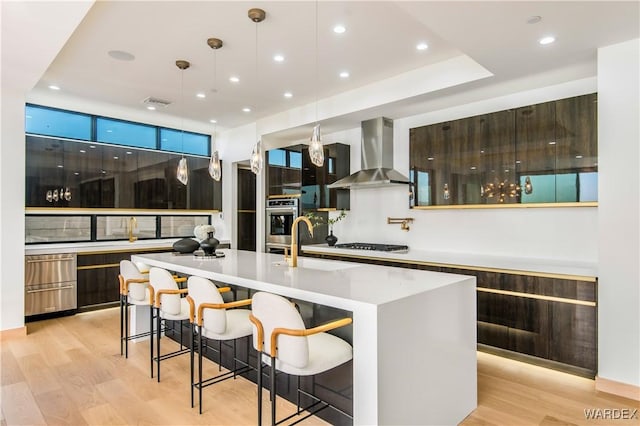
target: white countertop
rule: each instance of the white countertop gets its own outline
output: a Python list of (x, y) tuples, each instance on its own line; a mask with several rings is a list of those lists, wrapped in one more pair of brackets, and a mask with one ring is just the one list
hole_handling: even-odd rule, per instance
[(282, 255), (244, 251), (229, 249), (217, 250), (225, 254), (224, 258), (201, 259), (191, 255), (180, 255), (172, 253), (157, 253), (136, 255), (131, 257), (152, 266), (156, 266), (186, 274), (203, 276), (213, 280), (259, 290), (272, 292), (286, 296), (349, 310), (354, 310), (354, 304), (380, 305), (472, 278), (459, 275), (329, 260), (299, 257), (297, 269), (290, 267), (284, 263)]
[(389, 252), (337, 248), (322, 244), (315, 245), (305, 245), (301, 247), (303, 252), (324, 254), (347, 257), (366, 258), (404, 262), (421, 262), (444, 266), (465, 268), (463, 267), (507, 270), (517, 272), (524, 272), (565, 275), (579, 277), (597, 277), (598, 273), (596, 262), (582, 262), (574, 260), (531, 258), (488, 255), (472, 253), (427, 251), (410, 249), (407, 253)]
[[(98, 251), (107, 251), (136, 250), (140, 250), (167, 247), (171, 247), (174, 243), (183, 238), (174, 238), (172, 239), (161, 239), (137, 240), (133, 242), (129, 242), (128, 240), (116, 241), (86, 242), (72, 243), (31, 244), (25, 246), (25, 255), (53, 254), (62, 253), (82, 253)], [(220, 240), (220, 244), (229, 244), (230, 240)]]
[[(299, 258), (297, 268), (289, 267), (281, 255), (224, 249), (225, 257), (204, 259), (189, 255), (158, 253), (133, 255), (131, 260), (185, 274), (199, 276), (221, 282), (351, 311), (353, 319), (353, 425), (392, 424), (459, 424), (477, 405), (476, 312), (476, 278), (469, 276), (312, 258)], [(407, 363), (407, 359), (420, 360)]]

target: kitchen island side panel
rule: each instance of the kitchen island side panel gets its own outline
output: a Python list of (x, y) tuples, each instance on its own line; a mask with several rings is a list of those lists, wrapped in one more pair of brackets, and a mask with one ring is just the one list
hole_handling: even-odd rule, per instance
[(475, 276), (458, 283), (382, 305), (378, 307), (378, 367), (379, 411), (378, 424), (385, 425), (411, 424), (448, 425), (458, 424), (477, 407), (476, 303)]

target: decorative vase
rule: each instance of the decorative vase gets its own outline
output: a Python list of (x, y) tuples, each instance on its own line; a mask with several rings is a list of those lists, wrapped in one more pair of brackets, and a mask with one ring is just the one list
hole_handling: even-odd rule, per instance
[(198, 242), (191, 238), (185, 238), (175, 242), (173, 245), (174, 250), (182, 254), (192, 253), (200, 246)]
[(200, 242), (200, 248), (204, 251), (205, 255), (211, 256), (215, 255), (215, 251), (219, 244), (219, 240), (214, 237), (214, 232), (208, 232), (208, 238), (204, 239)]
[(330, 233), (331, 234), (327, 236), (325, 240), (329, 246), (334, 246), (338, 240), (338, 238), (337, 237), (333, 235), (333, 231), (331, 229)]

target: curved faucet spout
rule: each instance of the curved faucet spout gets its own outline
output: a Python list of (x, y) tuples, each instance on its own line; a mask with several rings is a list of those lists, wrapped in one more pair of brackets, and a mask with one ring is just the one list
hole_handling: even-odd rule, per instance
[(297, 267), (298, 248), (297, 239), (298, 234), (297, 229), (300, 222), (304, 222), (307, 224), (308, 230), (311, 236), (313, 236), (313, 226), (311, 222), (308, 217), (304, 216), (298, 216), (294, 221), (292, 225), (291, 234), (291, 267)]

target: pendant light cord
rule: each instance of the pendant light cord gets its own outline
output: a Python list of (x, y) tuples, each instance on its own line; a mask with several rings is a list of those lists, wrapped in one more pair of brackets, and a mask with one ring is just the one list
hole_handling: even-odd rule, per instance
[(185, 113), (184, 96), (184, 69), (182, 69), (181, 72), (181, 107), (182, 111), (181, 118), (181, 144), (182, 158), (184, 158), (184, 117)]
[(318, 123), (318, 94), (319, 90), (318, 86), (319, 82), (319, 72), (318, 68), (319, 62), (318, 58), (319, 54), (318, 49), (318, 0), (316, 0), (315, 5), (315, 60), (316, 82), (316, 99), (315, 112), (316, 126)]

